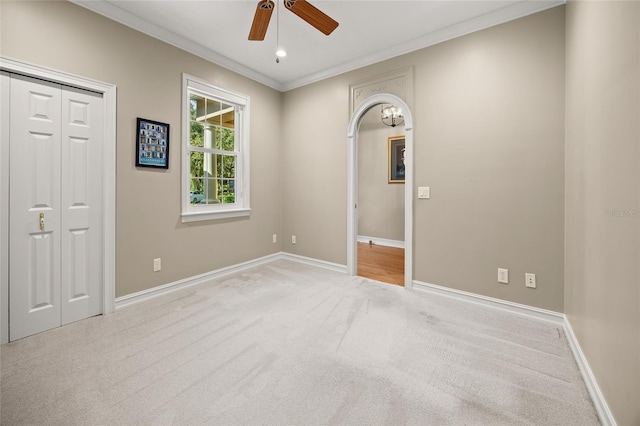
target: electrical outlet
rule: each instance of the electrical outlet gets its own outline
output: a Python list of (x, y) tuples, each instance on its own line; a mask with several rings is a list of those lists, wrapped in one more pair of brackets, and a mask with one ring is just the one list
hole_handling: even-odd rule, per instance
[(531, 273), (525, 273), (525, 283), (526, 287), (532, 288), (536, 288), (536, 278), (535, 274)]
[(155, 258), (153, 261), (153, 271), (156, 272), (160, 271), (161, 269), (161, 258)]
[(508, 284), (508, 269), (498, 268), (498, 282)]
[(294, 235), (292, 235), (291, 240), (292, 244), (296, 244), (296, 236)]
[(277, 234), (273, 234), (272, 239), (272, 241), (274, 244), (277, 243)]

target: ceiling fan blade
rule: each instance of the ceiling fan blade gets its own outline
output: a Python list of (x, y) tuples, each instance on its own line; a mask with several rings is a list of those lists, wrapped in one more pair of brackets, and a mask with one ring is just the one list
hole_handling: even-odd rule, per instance
[(330, 34), (338, 27), (339, 23), (327, 15), (305, 0), (284, 0), (285, 7), (294, 13), (302, 19), (326, 35)]
[(248, 38), (250, 40), (260, 41), (264, 40), (269, 23), (274, 7), (274, 2), (271, 0), (262, 0), (258, 3)]

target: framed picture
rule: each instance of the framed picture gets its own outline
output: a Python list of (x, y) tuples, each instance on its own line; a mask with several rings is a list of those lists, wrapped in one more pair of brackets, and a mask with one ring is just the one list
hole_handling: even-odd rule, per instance
[(388, 183), (405, 183), (405, 136), (394, 136), (388, 138)]
[(169, 124), (141, 118), (137, 118), (136, 149), (136, 167), (148, 167), (168, 169), (169, 165), (169, 136), (170, 126)]

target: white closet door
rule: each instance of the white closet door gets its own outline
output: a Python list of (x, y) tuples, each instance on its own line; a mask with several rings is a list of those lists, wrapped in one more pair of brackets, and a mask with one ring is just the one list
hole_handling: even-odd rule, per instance
[(103, 134), (102, 95), (12, 74), (10, 89), (10, 203), (9, 280), (10, 341), (102, 313), (103, 281), (103, 166), (102, 162)]
[(10, 137), (10, 324), (10, 338), (13, 340), (59, 326), (61, 312), (60, 293), (60, 222), (61, 112), (61, 89), (60, 85), (14, 75), (11, 80)]
[(103, 171), (102, 152), (103, 142), (102, 95), (78, 89), (64, 87), (62, 91), (62, 173), (61, 178), (62, 204), (62, 261), (61, 282), (62, 312), (61, 323), (65, 324), (102, 313), (103, 284), (102, 280), (103, 214), (103, 205), (102, 181)]

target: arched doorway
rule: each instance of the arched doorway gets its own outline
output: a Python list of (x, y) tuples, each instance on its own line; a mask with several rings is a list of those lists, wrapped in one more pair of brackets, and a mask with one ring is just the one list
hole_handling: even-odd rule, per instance
[(412, 258), (413, 246), (412, 242), (413, 228), (413, 120), (411, 111), (407, 104), (396, 95), (385, 93), (380, 93), (371, 96), (363, 101), (354, 111), (349, 121), (347, 137), (348, 147), (348, 164), (347, 177), (348, 181), (347, 194), (347, 268), (349, 275), (353, 276), (357, 275), (357, 230), (358, 212), (357, 208), (358, 192), (358, 158), (357, 154), (358, 144), (358, 128), (361, 120), (365, 113), (375, 106), (382, 104), (389, 104), (394, 105), (402, 109), (405, 119), (405, 228), (404, 232), (405, 246), (404, 285), (406, 289), (411, 290), (412, 286)]

